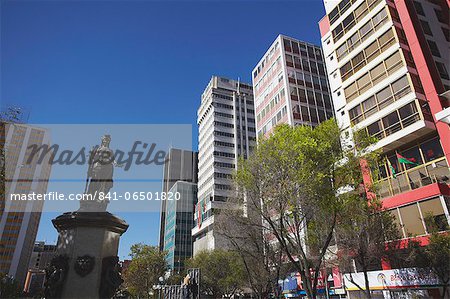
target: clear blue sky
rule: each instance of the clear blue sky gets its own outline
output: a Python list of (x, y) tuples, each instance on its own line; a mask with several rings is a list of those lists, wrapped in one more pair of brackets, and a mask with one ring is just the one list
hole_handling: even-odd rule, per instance
[[(196, 114), (202, 92), (211, 76), (215, 74), (250, 82), (252, 69), (279, 33), (319, 44), (320, 38), (317, 22), (325, 15), (322, 0), (274, 1), (29, 1), (1, 1), (1, 92), (0, 103), (2, 108), (12, 105), (22, 107), (29, 112), (29, 123), (134, 123), (138, 124), (157, 123), (173, 123), (192, 124), (194, 133), (194, 147), (197, 139)], [(120, 257), (127, 256), (130, 245), (137, 242), (157, 244), (160, 216), (156, 213), (129, 213), (119, 215), (130, 224), (130, 230), (121, 238)], [(39, 240), (56, 241), (57, 234), (49, 221), (58, 214), (46, 213), (42, 217), (38, 235)]]

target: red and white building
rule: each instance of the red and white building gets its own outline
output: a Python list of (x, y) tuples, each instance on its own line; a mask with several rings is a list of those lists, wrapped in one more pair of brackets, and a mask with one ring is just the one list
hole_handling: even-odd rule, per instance
[(333, 117), (333, 110), (322, 50), (319, 46), (304, 42), (287, 36), (279, 35), (272, 44), (257, 64), (252, 72), (253, 90), (255, 101), (257, 137), (268, 135), (277, 124), (284, 123), (291, 125), (307, 125), (314, 126), (327, 119)]
[[(449, 0), (353, 0), (331, 1), (324, 0), (327, 15), (319, 23), (326, 66), (337, 121), (344, 130), (342, 141), (352, 143), (352, 131), (362, 129), (379, 139), (375, 147), (380, 148), (386, 158), (379, 168), (379, 177), (365, 177), (367, 181), (373, 180), (378, 181), (380, 188), (378, 196), (395, 217), (405, 239), (412, 236), (427, 245), (429, 230), (424, 218), (431, 213), (443, 231), (450, 222), (449, 212), (450, 198), (450, 131), (448, 121), (449, 99), (445, 92), (450, 89), (449, 71)], [(396, 265), (380, 262), (379, 269), (387, 271)], [(399, 156), (406, 157), (412, 164), (399, 163)], [(438, 296), (435, 290), (430, 290), (428, 296)], [(395, 170), (391, 171), (388, 160)]]

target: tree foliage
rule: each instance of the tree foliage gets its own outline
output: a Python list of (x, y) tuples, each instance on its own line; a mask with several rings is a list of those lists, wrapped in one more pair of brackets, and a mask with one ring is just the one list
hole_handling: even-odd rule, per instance
[(355, 146), (341, 146), (341, 131), (333, 119), (322, 123), (313, 129), (306, 126), (291, 127), (286, 125), (277, 126), (270, 137), (262, 140), (250, 158), (239, 162), (235, 180), (237, 189), (238, 204), (245, 207), (248, 213), (258, 215), (252, 225), (261, 229), (264, 237), (276, 241), (283, 255), (283, 262), (290, 262), (301, 275), (304, 288), (310, 298), (316, 298), (319, 272), (323, 265), (323, 261), (334, 238), (334, 230), (341, 219), (347, 216), (343, 213), (352, 202), (351, 194), (342, 190), (359, 190), (362, 182), (361, 159), (371, 161), (375, 155), (373, 151), (365, 150), (373, 141), (367, 137)]
[(410, 241), (408, 246), (409, 252), (409, 260), (418, 267), (431, 269), (434, 274), (438, 277), (442, 284), (443, 291), (442, 298), (445, 298), (450, 280), (450, 235), (448, 232), (448, 226), (445, 228), (447, 231), (441, 232), (439, 226), (435, 221), (433, 215), (429, 214), (425, 216), (425, 221), (431, 234), (428, 237), (428, 246), (422, 246), (416, 241)]
[(264, 237), (261, 226), (255, 226), (254, 223), (261, 223), (261, 217), (257, 214), (247, 212), (245, 215), (242, 209), (233, 208), (236, 198), (230, 198), (225, 207), (220, 213), (216, 215), (215, 222), (217, 232), (226, 239), (229, 245), (239, 256), (244, 267), (247, 286), (252, 289), (253, 295), (257, 298), (268, 298), (269, 294), (274, 294), (278, 299), (278, 280), (284, 278), (285, 273), (281, 264), (282, 253), (278, 245)]
[(159, 277), (164, 276), (167, 269), (167, 265), (165, 259), (165, 252), (160, 252), (157, 247), (139, 243), (131, 246), (130, 252), (131, 262), (124, 274), (124, 283), (127, 290), (132, 296), (136, 296), (140, 298), (150, 298), (150, 293), (153, 289), (153, 286), (159, 284)]
[(187, 268), (200, 268), (201, 278), (200, 291), (204, 294), (212, 295), (215, 298), (230, 297), (244, 285), (245, 277), (245, 272), (244, 267), (238, 254), (232, 251), (227, 251), (219, 249), (209, 251), (204, 251), (200, 252), (190, 259), (186, 261)]

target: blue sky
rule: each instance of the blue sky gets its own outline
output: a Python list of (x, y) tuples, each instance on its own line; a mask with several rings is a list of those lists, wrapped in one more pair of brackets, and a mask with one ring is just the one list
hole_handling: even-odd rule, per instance
[[(19, 106), (29, 112), (29, 123), (42, 124), (85, 124), (94, 123), (126, 124), (193, 124), (193, 142), (195, 149), (197, 137), (196, 113), (200, 100), (200, 95), (213, 74), (234, 78), (240, 77), (242, 81), (251, 82), (251, 71), (277, 35), (281, 33), (320, 45), (320, 37), (317, 23), (324, 14), (322, 0), (276, 1), (30, 1), (1, 1), (0, 3), (1, 15), (1, 71), (0, 102), (2, 110), (8, 106)], [(119, 213), (130, 225), (129, 231), (122, 237), (119, 255), (122, 259), (127, 255), (131, 244), (138, 242), (157, 244), (160, 216), (156, 213)], [(38, 234), (38, 240), (56, 241), (57, 234), (49, 221), (59, 213), (44, 213), (42, 218)]]

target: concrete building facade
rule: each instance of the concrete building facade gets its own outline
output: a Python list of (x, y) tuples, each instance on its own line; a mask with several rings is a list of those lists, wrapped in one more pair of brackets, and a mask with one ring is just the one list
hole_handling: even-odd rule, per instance
[(291, 125), (305, 125), (314, 126), (323, 121), (332, 117), (334, 112), (329, 91), (329, 87), (322, 49), (318, 46), (289, 37), (280, 34), (272, 44), (255, 67), (252, 73), (255, 102), (257, 136), (264, 136), (268, 135), (277, 124), (284, 123)]
[[(449, 165), (450, 151), (450, 126), (436, 118), (436, 114), (449, 107), (449, 100), (442, 95), (449, 87), (449, 2), (444, 0), (344, 0), (339, 1), (325, 1), (326, 15), (319, 23), (324, 53), (337, 122), (345, 130), (342, 139), (343, 143), (353, 144), (353, 131), (365, 129), (369, 135), (379, 138), (374, 148), (381, 149), (383, 154), (378, 177), (365, 176), (365, 183), (377, 182), (379, 187), (378, 195), (384, 206), (394, 215), (404, 240), (413, 237), (426, 246), (428, 241), (429, 227), (424, 218), (430, 213), (443, 231), (449, 226), (450, 177)], [(383, 263), (375, 265), (373, 271), (386, 270), (397, 267), (392, 263)], [(435, 289), (429, 291), (427, 296), (438, 296)], [(404, 158), (410, 163), (402, 163)]]
[[(50, 145), (50, 134), (46, 129), (20, 124), (14, 124), (2, 123), (0, 127), (0, 140), (1, 148), (5, 154), (5, 162), (2, 166), (5, 174), (5, 194), (7, 198), (12, 194), (27, 194), (31, 193), (44, 194), (47, 190), (48, 181), (51, 172), (50, 155), (46, 155), (41, 164), (36, 157), (30, 161), (31, 153), (30, 145)], [(27, 274), (30, 258), (33, 250), (44, 201), (25, 201), (15, 202), (9, 201), (5, 198), (0, 198), (0, 271), (14, 278), (19, 284), (23, 285)]]
[(194, 217), (195, 226), (192, 230), (192, 235), (194, 239), (194, 255), (200, 251), (226, 247), (226, 241), (214, 233), (214, 210), (221, 208), (229, 196), (232, 189), (231, 175), (236, 168), (239, 157), (247, 158), (256, 144), (255, 116), (252, 87), (248, 84), (243, 83), (238, 80), (233, 80), (217, 76), (213, 76), (202, 95), (197, 121), (199, 128), (199, 162), (198, 201), (196, 205)]

